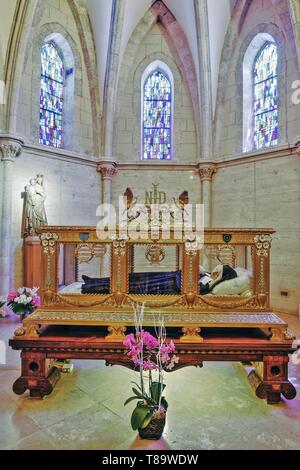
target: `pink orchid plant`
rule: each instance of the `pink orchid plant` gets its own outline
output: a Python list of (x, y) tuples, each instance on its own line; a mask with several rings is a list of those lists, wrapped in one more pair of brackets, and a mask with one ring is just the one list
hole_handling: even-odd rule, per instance
[[(155, 413), (166, 413), (168, 408), (168, 404), (163, 394), (166, 386), (164, 383), (164, 372), (172, 370), (180, 360), (175, 354), (175, 346), (172, 340), (167, 342), (166, 331), (161, 318), (159, 324), (155, 329), (156, 337), (144, 330), (143, 326), (144, 304), (143, 307), (134, 307), (135, 316), (136, 332), (127, 336), (123, 344), (128, 350), (127, 354), (139, 372), (140, 384), (134, 383), (137, 388), (131, 388), (134, 394), (125, 402), (124, 406), (133, 401), (138, 400), (137, 405), (132, 414), (131, 423), (133, 430), (144, 429), (148, 426), (152, 418)], [(153, 380), (156, 373), (157, 379)]]
[(32, 313), (36, 308), (40, 307), (41, 303), (40, 297), (37, 294), (39, 288), (31, 288), (23, 287), (11, 292), (7, 297), (7, 304), (16, 315), (20, 315), (22, 319), (27, 315)]

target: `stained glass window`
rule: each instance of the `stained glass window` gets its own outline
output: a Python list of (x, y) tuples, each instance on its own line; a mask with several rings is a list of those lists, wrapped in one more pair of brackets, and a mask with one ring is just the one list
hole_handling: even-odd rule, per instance
[(276, 45), (271, 43), (267, 43), (260, 52), (254, 64), (254, 149), (273, 146), (278, 144), (278, 87), (277, 66), (278, 62), (277, 49)]
[(39, 142), (45, 145), (55, 147), (61, 147), (62, 141), (62, 123), (63, 101), (63, 94), (64, 72), (63, 62), (57, 49), (52, 43), (46, 43), (41, 50), (41, 81), (40, 104), (40, 119)]
[(172, 105), (172, 89), (171, 84), (166, 75), (159, 70), (155, 70), (147, 79), (144, 86), (144, 105), (143, 128), (143, 160), (171, 160), (171, 141)]

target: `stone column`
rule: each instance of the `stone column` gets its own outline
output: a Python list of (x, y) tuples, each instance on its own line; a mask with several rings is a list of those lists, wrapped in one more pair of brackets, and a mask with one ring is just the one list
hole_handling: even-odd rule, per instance
[(199, 166), (199, 172), (201, 183), (201, 201), (204, 205), (204, 209), (205, 221), (204, 219), (205, 227), (207, 228), (211, 227), (212, 219), (212, 182), (213, 176), (217, 170), (215, 164), (211, 163), (201, 163)]
[(199, 64), (199, 73), (200, 77), (198, 90), (199, 98), (201, 122), (201, 129), (198, 156), (199, 154), (199, 160), (205, 160), (209, 162), (213, 157), (212, 151), (213, 147), (213, 125), (212, 127), (213, 117), (212, 83), (211, 70), (210, 43), (209, 21), (208, 14), (208, 7), (207, 2), (210, 0), (194, 0), (194, 9), (196, 22)]
[[(100, 162), (97, 167), (97, 171), (101, 174), (102, 189), (101, 202), (103, 204), (111, 204), (112, 200), (112, 181), (113, 177), (117, 174), (117, 163), (111, 160), (106, 160)], [(110, 276), (110, 267), (111, 253), (107, 252), (101, 259), (100, 264), (100, 276), (103, 277)]]
[(112, 161), (103, 161), (99, 163), (97, 167), (97, 171), (101, 174), (102, 180), (102, 198), (101, 203), (104, 204), (110, 204), (112, 200), (112, 181), (113, 177), (117, 174), (117, 166), (116, 162)]
[(6, 294), (12, 289), (12, 268), (13, 264), (12, 257), (12, 201), (13, 169), (14, 163), (16, 158), (20, 153), (22, 149), (21, 142), (13, 139), (3, 138), (0, 137), (0, 154), (2, 166), (2, 185), (1, 210), (0, 255), (0, 293)]

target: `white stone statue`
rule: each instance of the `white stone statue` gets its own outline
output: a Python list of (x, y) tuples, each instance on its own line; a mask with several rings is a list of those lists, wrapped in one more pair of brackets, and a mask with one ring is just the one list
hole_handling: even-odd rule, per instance
[(22, 228), (22, 232), (24, 238), (35, 233), (37, 228), (48, 225), (46, 213), (45, 209), (46, 191), (44, 185), (44, 176), (39, 174), (35, 178), (31, 178), (28, 185), (25, 187), (24, 200), (24, 208)]

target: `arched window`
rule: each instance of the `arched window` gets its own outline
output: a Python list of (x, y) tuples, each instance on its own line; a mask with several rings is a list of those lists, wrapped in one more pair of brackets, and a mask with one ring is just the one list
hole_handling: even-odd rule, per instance
[(172, 160), (172, 84), (166, 73), (160, 67), (155, 70), (150, 72), (144, 82), (143, 97), (143, 160)]
[(273, 43), (267, 41), (259, 52), (254, 63), (253, 75), (254, 91), (254, 148), (255, 150), (276, 145), (278, 144), (278, 82), (277, 71), (278, 59), (277, 46)]
[(48, 42), (41, 48), (41, 81), (40, 104), (40, 118), (39, 141), (41, 144), (58, 148), (62, 146), (62, 124), (63, 102), (64, 74), (64, 70), (63, 61), (56, 47), (52, 42)]

